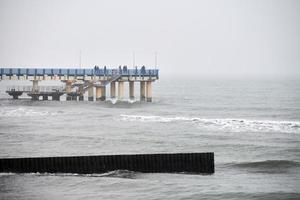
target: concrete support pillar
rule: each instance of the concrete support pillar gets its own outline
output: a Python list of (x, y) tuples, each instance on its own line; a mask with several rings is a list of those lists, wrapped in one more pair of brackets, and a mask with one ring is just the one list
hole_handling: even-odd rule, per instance
[(101, 93), (101, 88), (102, 87), (98, 86), (96, 88), (96, 101), (100, 101)]
[(48, 95), (43, 95), (43, 100), (48, 100)]
[(145, 81), (141, 81), (140, 84), (140, 99), (141, 101), (145, 101)]
[(83, 89), (83, 85), (79, 86), (79, 91), (78, 92), (79, 94), (78, 99), (79, 101), (83, 101), (84, 100), (84, 96), (83, 91), (84, 93)]
[(120, 81), (118, 83), (118, 99), (121, 100), (124, 98), (124, 82)]
[(38, 93), (39, 92), (38, 83), (39, 80), (35, 80), (37, 79), (31, 81), (33, 82), (32, 91), (34, 93)]
[(52, 100), (57, 101), (61, 100), (60, 99), (60, 95), (56, 94), (58, 95), (55, 94), (53, 95), (52, 96)]
[(94, 87), (92, 83), (91, 83), (88, 89), (88, 101), (94, 101)]
[(132, 101), (134, 98), (134, 81), (129, 81), (129, 97)]
[(73, 94), (72, 96), (72, 100), (75, 101), (77, 101), (77, 95)]
[(111, 98), (115, 98), (116, 96), (116, 84), (114, 81), (110, 83), (110, 96)]
[(38, 94), (34, 94), (31, 96), (32, 100), (39, 100), (39, 95)]
[(101, 101), (105, 101), (106, 99), (106, 86), (103, 86), (101, 89), (101, 98), (100, 96), (101, 100)]
[(104, 86), (99, 86), (97, 87), (96, 88), (96, 101), (105, 101), (106, 99), (106, 87)]
[(66, 83), (66, 96), (67, 94), (66, 100), (68, 101), (72, 100), (71, 91), (72, 93), (72, 81), (67, 80)]
[(152, 102), (152, 82), (150, 81), (148, 81), (146, 85), (146, 96), (147, 102)]

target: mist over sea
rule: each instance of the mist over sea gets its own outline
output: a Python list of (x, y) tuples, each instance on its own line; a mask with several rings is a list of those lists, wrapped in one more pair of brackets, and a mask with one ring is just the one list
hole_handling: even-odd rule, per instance
[[(215, 152), (216, 173), (212, 175), (184, 174), (148, 174), (121, 170), (99, 174), (82, 175), (72, 174), (28, 174), (0, 173), (0, 199), (173, 199), (300, 199), (300, 80), (278, 79), (274, 80), (252, 79), (182, 79), (162, 78), (153, 84), (153, 103), (139, 103), (139, 85), (135, 84), (136, 101), (125, 100), (121, 102), (109, 99), (105, 102), (88, 102), (86, 97), (84, 102), (65, 101), (65, 97), (60, 101), (32, 101), (25, 95), (21, 97), (28, 99), (14, 100), (5, 93), (7, 85), (31, 85), (32, 82), (0, 81), (0, 157), (72, 156), (87, 155), (180, 152)], [(53, 85), (53, 82), (40, 82), (40, 85)], [(56, 85), (63, 84), (57, 81)]]

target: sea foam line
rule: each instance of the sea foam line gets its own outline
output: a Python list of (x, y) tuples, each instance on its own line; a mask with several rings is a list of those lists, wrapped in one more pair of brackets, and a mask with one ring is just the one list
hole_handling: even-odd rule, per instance
[(194, 117), (175, 116), (171, 117), (167, 116), (154, 116), (132, 115), (128, 115), (122, 114), (120, 116), (122, 121), (141, 122), (150, 122), (155, 123), (153, 122), (164, 123), (179, 122), (186, 123), (192, 123), (196, 124), (202, 128), (213, 129), (219, 129), (231, 131), (256, 131), (254, 132), (260, 131), (265, 132), (263, 131), (269, 132), (273, 131), (278, 132), (285, 132), (300, 133), (300, 122), (294, 121), (283, 121), (261, 120), (235, 119), (230, 119), (226, 118), (222, 119), (210, 119)]
[(16, 108), (11, 108), (7, 107), (9, 108), (4, 108), (0, 109), (0, 116), (11, 117), (15, 117), (32, 116), (49, 116), (60, 114), (56, 112), (44, 111), (37, 110), (20, 107)]

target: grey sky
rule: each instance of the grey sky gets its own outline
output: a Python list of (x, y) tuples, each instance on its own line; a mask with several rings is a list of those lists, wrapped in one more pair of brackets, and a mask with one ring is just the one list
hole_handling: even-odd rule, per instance
[(176, 74), (180, 73), (198, 75), (227, 75), (250, 76), (277, 75), (300, 75), (300, 1), (284, 0), (280, 1), (272, 0), (258, 0), (214, 1), (184, 0), (180, 1), (168, 0), (138, 0), (76, 1), (72, 0), (68, 1), (8, 0), (0, 0), (0, 66), (31, 66), (35, 67), (44, 66), (78, 66), (80, 49), (82, 53), (82, 62), (84, 67), (91, 67), (95, 65), (119, 66), (120, 64), (132, 67), (132, 53), (136, 53), (136, 65), (154, 66), (154, 52), (158, 51), (158, 64), (163, 74)]

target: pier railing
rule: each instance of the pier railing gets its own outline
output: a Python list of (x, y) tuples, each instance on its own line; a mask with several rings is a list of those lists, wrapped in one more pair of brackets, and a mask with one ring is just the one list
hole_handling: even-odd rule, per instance
[(54, 75), (61, 76), (113, 76), (116, 72), (121, 75), (124, 76), (149, 76), (158, 77), (159, 70), (157, 69), (148, 69), (144, 68), (138, 69), (132, 69), (122, 68), (116, 69), (96, 68), (92, 69), (88, 68), (83, 69), (77, 68), (68, 68), (70, 69), (64, 68), (0, 68), (0, 76), (25, 76), (56, 76)]
[[(38, 86), (37, 89), (40, 92), (63, 92), (65, 88), (61, 86)], [(33, 91), (33, 87), (31, 86), (8, 86), (7, 89), (7, 91), (13, 91), (26, 92), (24, 93), (28, 92), (32, 92)]]

